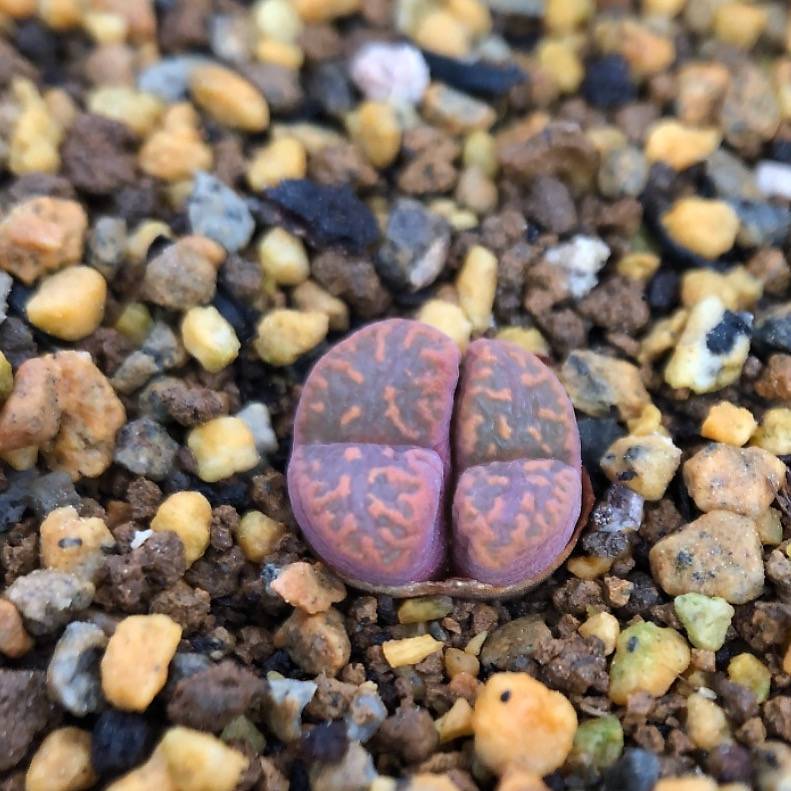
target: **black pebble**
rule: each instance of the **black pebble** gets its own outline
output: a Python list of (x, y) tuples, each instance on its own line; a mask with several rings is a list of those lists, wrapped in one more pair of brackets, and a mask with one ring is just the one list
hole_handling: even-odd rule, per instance
[(284, 181), (266, 193), (266, 197), (282, 209), (290, 213), (302, 222), (309, 237), (319, 248), (337, 244), (353, 252), (361, 252), (376, 242), (380, 235), (376, 218), (368, 207), (359, 199), (348, 185), (335, 186), (319, 184), (308, 179), (295, 179)]
[(305, 760), (311, 762), (315, 761), (333, 763), (338, 762), (344, 755), (348, 746), (348, 738), (344, 721), (337, 720), (320, 724), (304, 735), (301, 740), (300, 751)]
[(124, 712), (109, 708), (99, 716), (93, 729), (91, 748), (91, 759), (94, 770), (100, 775), (105, 777), (117, 775), (126, 772), (145, 761), (153, 747), (154, 739), (153, 730), (144, 717), (138, 714)]
[(658, 757), (649, 751), (638, 748), (631, 748), (626, 750), (618, 761), (611, 767), (606, 770), (604, 776), (603, 791), (651, 791), (659, 777), (660, 765)]
[(752, 318), (750, 314), (733, 312), (726, 310), (721, 321), (706, 334), (706, 345), (711, 354), (726, 355), (731, 352), (735, 343), (740, 336), (749, 336), (752, 328)]
[(680, 275), (674, 270), (661, 268), (649, 282), (646, 291), (646, 299), (653, 311), (664, 314), (669, 312), (678, 304), (680, 288)]
[(787, 138), (778, 138), (772, 142), (770, 149), (770, 159), (785, 164), (791, 164), (791, 139)]
[(507, 93), (510, 89), (526, 80), (526, 75), (516, 64), (499, 65), (482, 61), (465, 61), (426, 51), (422, 52), (434, 80), (442, 82), (466, 93), (497, 96)]
[(591, 475), (598, 471), (600, 460), (611, 444), (626, 433), (615, 418), (598, 418), (582, 417), (578, 421), (582, 452), (582, 459), (585, 467)]
[(627, 61), (621, 55), (612, 54), (589, 60), (586, 65), (586, 74), (582, 84), (582, 92), (586, 100), (592, 105), (598, 108), (605, 109), (616, 107), (626, 103), (634, 99), (636, 95), (636, 87), (632, 81)]

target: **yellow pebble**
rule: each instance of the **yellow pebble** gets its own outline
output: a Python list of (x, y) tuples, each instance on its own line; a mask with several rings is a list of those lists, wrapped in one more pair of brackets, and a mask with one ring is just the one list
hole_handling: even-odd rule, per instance
[(9, 395), (13, 388), (13, 370), (11, 364), (6, 357), (4, 353), (0, 350), (0, 402), (4, 401)]
[(753, 434), (757, 425), (755, 419), (749, 410), (729, 402), (723, 401), (711, 406), (701, 428), (701, 436), (715, 441), (743, 447)]
[(275, 309), (264, 316), (259, 323), (254, 347), (263, 361), (275, 366), (291, 365), (301, 356), (312, 349), (324, 340), (329, 328), (328, 318), (323, 312), (304, 312), (288, 309)]
[(299, 179), (304, 178), (307, 172), (307, 153), (304, 144), (293, 137), (282, 137), (255, 151), (247, 169), (246, 176), (249, 186), (255, 190), (263, 190), (275, 186), (285, 179)]
[(620, 259), (616, 265), (617, 273), (634, 280), (646, 280), (650, 279), (660, 266), (661, 260), (659, 256), (650, 252), (632, 252), (625, 255)]
[(226, 367), (236, 359), (240, 348), (240, 343), (232, 326), (213, 305), (205, 307), (194, 307), (187, 311), (182, 321), (181, 328), (182, 339), (187, 352), (195, 358), (207, 372), (215, 373)]
[(413, 33), (414, 40), (421, 48), (451, 57), (462, 57), (468, 54), (471, 46), (470, 30), (448, 10), (436, 9), (426, 14), (419, 20), (417, 28)]
[(738, 216), (731, 206), (723, 201), (694, 197), (678, 199), (668, 211), (660, 218), (665, 229), (675, 242), (707, 259), (715, 259), (732, 248), (740, 225)]
[(130, 340), (137, 345), (142, 344), (149, 332), (153, 324), (153, 319), (147, 306), (143, 303), (138, 302), (129, 303), (124, 307), (115, 324), (115, 329)]
[(719, 147), (722, 137), (721, 132), (715, 128), (696, 128), (682, 123), (675, 119), (663, 119), (652, 126), (647, 135), (645, 147), (645, 155), (649, 162), (664, 162), (676, 170), (683, 170), (703, 161)]
[(173, 783), (178, 791), (233, 791), (248, 765), (248, 761), (242, 753), (225, 745), (219, 738), (207, 733), (178, 726), (168, 729), (157, 748), (161, 752)]
[(743, 266), (738, 265), (723, 273), (704, 268), (687, 270), (682, 277), (681, 300), (684, 307), (691, 307), (707, 297), (713, 295), (718, 296), (724, 305), (731, 310), (751, 309), (763, 294), (763, 283)]
[(60, 339), (74, 341), (84, 338), (96, 330), (103, 320), (107, 290), (107, 285), (103, 277), (93, 268), (86, 266), (72, 266), (50, 276), (43, 281), (27, 304), (26, 311), (29, 321), (38, 328)]
[(447, 648), (444, 654), (444, 662), (445, 670), (449, 678), (453, 678), (460, 673), (467, 673), (473, 677), (477, 677), (480, 671), (480, 663), (476, 656), (466, 651), (455, 648)]
[(101, 677), (102, 689), (107, 700), (115, 707), (127, 711), (145, 711), (166, 682), (169, 664), (175, 653), (181, 638), (182, 628), (165, 614), (129, 616), (120, 621), (109, 641), (101, 663)]
[(468, 251), (456, 280), (456, 285), (460, 306), (467, 316), (474, 331), (483, 331), (491, 325), (493, 319), (492, 314), (496, 289), (498, 261), (491, 251), (479, 245), (475, 245)]
[(612, 560), (607, 558), (600, 558), (593, 556), (576, 556), (567, 561), (566, 566), (569, 572), (580, 579), (591, 580), (596, 578), (606, 573), (610, 568), (612, 564)]
[(128, 236), (126, 242), (126, 255), (134, 262), (138, 263), (145, 260), (148, 250), (153, 242), (159, 235), (171, 240), (175, 238), (171, 228), (164, 222), (157, 220), (143, 220)]
[(781, 543), (783, 539), (783, 530), (780, 512), (775, 508), (769, 508), (765, 512), (754, 519), (755, 527), (762, 544), (766, 545), (775, 546)]
[[(732, 788), (728, 789), (727, 785), (718, 786), (715, 780), (708, 776), (692, 775), (660, 778), (654, 787), (653, 791), (719, 791), (727, 791), (738, 791), (738, 783), (736, 789)], [(745, 788), (741, 791), (747, 791)]]
[(0, 13), (5, 14), (13, 18), (17, 18), (21, 19), (35, 15), (37, 8), (37, 0), (0, 0)]
[(164, 104), (157, 96), (125, 86), (116, 86), (112, 85), (99, 87), (90, 93), (87, 101), (89, 112), (109, 118), (123, 124), (132, 130), (136, 135), (143, 137), (151, 133), (158, 122), (164, 110)]
[(436, 651), (443, 647), (442, 643), (429, 634), (415, 637), (385, 641), (382, 645), (384, 656), (389, 665), (393, 668), (410, 665), (418, 664)]
[(728, 665), (727, 671), (730, 680), (751, 690), (754, 694), (758, 703), (762, 703), (768, 698), (771, 685), (771, 674), (767, 666), (752, 654), (742, 653), (732, 658)]
[(253, 563), (260, 563), (275, 550), (281, 538), (286, 532), (285, 525), (256, 510), (247, 512), (243, 515), (236, 529), (236, 540), (247, 560)]
[(421, 623), (442, 618), (450, 614), (453, 609), (453, 602), (451, 598), (446, 596), (424, 596), (405, 600), (399, 607), (397, 612), (399, 624)]
[(416, 318), (420, 321), (436, 328), (443, 332), (456, 342), (463, 352), (468, 344), (472, 330), (472, 325), (462, 309), (458, 305), (439, 299), (431, 299), (424, 303), (418, 312)]
[(239, 418), (226, 416), (213, 419), (191, 430), (186, 442), (196, 460), (198, 476), (205, 482), (214, 482), (227, 478), (238, 472), (245, 472), (256, 466), (260, 460), (253, 435), (245, 422)]
[(321, 312), (328, 316), (329, 329), (336, 332), (349, 330), (349, 310), (347, 304), (331, 294), (312, 280), (306, 280), (291, 291), (291, 301), (297, 309), (304, 312)]
[(572, 32), (587, 21), (594, 11), (594, 3), (590, 0), (547, 0), (544, 15), (544, 24), (551, 33), (560, 34)]
[(25, 791), (82, 791), (93, 787), (98, 780), (91, 763), (91, 733), (75, 727), (64, 727), (53, 731), (46, 736), (31, 760), (25, 779)]
[(280, 286), (294, 286), (306, 281), (310, 273), (310, 264), (304, 245), (301, 240), (281, 227), (273, 227), (261, 239), (258, 245), (258, 251), (259, 261), (264, 275)]
[(287, 0), (264, 0), (255, 5), (252, 11), (254, 22), (259, 32), (265, 37), (287, 43), (294, 43), (297, 39), (303, 28), (302, 20), (293, 5)]
[(83, 4), (78, 0), (38, 0), (38, 15), (47, 26), (55, 30), (64, 30), (76, 27), (80, 24), (83, 12)]
[(714, 15), (714, 35), (720, 40), (745, 50), (750, 50), (757, 42), (766, 27), (768, 16), (764, 7), (751, 3), (736, 0), (718, 6)]
[(481, 650), (488, 636), (489, 632), (485, 630), (473, 636), (468, 642), (464, 649), (465, 653), (468, 653), (474, 656), (479, 656)]
[(480, 0), (444, 0), (445, 8), (471, 32), (477, 37), (484, 36), (491, 32), (492, 24), (491, 14), (486, 4)]
[(490, 132), (483, 130), (474, 130), (465, 137), (462, 156), (464, 167), (476, 167), (483, 173), (491, 178), (497, 174), (499, 166), (495, 139)]
[(783, 672), (791, 676), (791, 645), (789, 645), (785, 652), (783, 659), (782, 666)]
[(604, 646), (604, 651), (605, 655), (609, 655), (613, 653), (615, 649), (618, 636), (620, 633), (620, 626), (617, 618), (611, 614), (606, 612), (600, 612), (589, 617), (579, 628), (579, 633), (584, 637), (594, 636), (601, 640)]
[(352, 14), (359, 10), (361, 6), (361, 0), (293, 0), (293, 4), (302, 20), (307, 23), (321, 23)]
[(776, 455), (785, 455), (791, 453), (791, 409), (780, 407), (766, 410), (760, 424), (753, 436), (750, 444), (760, 447)]
[(639, 415), (632, 418), (628, 418), (626, 422), (630, 434), (634, 436), (644, 436), (655, 433), (668, 434), (661, 423), (662, 413), (654, 404), (645, 404)]
[(724, 711), (713, 701), (699, 693), (694, 693), (687, 698), (687, 721), (686, 726), (687, 734), (698, 749), (710, 750), (730, 738), (729, 726)]
[(154, 788), (158, 791), (179, 791), (170, 775), (168, 766), (165, 760), (162, 750), (158, 747), (147, 761), (108, 786), (104, 791), (150, 791)]
[(632, 73), (639, 78), (649, 77), (670, 68), (676, 56), (674, 41), (671, 37), (657, 32), (647, 25), (637, 22), (632, 19), (626, 19), (618, 28), (618, 47), (621, 53), (628, 62)]
[(435, 721), (435, 726), (439, 736), (439, 744), (444, 744), (459, 738), (463, 738), (473, 735), (472, 719), (473, 709), (465, 698), (457, 698), (452, 707), (441, 717)]
[(347, 127), (352, 138), (373, 166), (380, 169), (389, 166), (398, 155), (401, 144), (401, 130), (399, 122), (391, 105), (385, 102), (365, 101), (347, 118)]
[(161, 126), (146, 139), (138, 153), (138, 164), (145, 174), (170, 182), (179, 182), (189, 179), (199, 170), (210, 170), (213, 162), (212, 148), (204, 142), (199, 131), (197, 114), (192, 106), (186, 102), (171, 106), (162, 117)]
[(209, 502), (200, 492), (190, 491), (180, 491), (171, 495), (160, 504), (150, 524), (150, 528), (156, 532), (166, 531), (175, 533), (183, 544), (187, 567), (191, 565), (204, 554), (209, 544), (212, 510)]
[(248, 132), (261, 132), (269, 125), (269, 109), (265, 99), (255, 86), (232, 70), (221, 66), (211, 64), (197, 67), (193, 70), (190, 77), (190, 88), (196, 103), (219, 123)]
[(653, 15), (673, 17), (680, 13), (688, 0), (643, 0), (642, 5), (644, 12), (649, 15)]
[(101, 564), (104, 557), (104, 552), (111, 549), (115, 544), (115, 540), (104, 521), (97, 517), (80, 517), (73, 506), (65, 506), (51, 511), (40, 526), (40, 551), (42, 567), (82, 575), (92, 578)]
[(12, 450), (4, 451), (0, 454), (0, 458), (15, 470), (20, 471), (31, 469), (36, 465), (38, 456), (38, 448), (35, 446), (28, 446)]
[(573, 707), (563, 694), (549, 689), (526, 673), (496, 673), (490, 677), (476, 699), (473, 718), (475, 752), (483, 764), (498, 775), (514, 764), (542, 776), (554, 771), (562, 765), (571, 750), (577, 727), (577, 717)]
[(585, 71), (581, 60), (572, 42), (566, 39), (555, 39), (547, 38), (540, 43), (537, 49), (537, 58), (540, 65), (547, 73), (562, 93), (574, 93), (579, 87), (584, 77)]
[(304, 54), (301, 48), (295, 44), (267, 38), (263, 38), (257, 43), (255, 51), (256, 57), (259, 61), (283, 67), (289, 69), (297, 70), (302, 66), (304, 59)]
[(549, 356), (550, 349), (548, 344), (538, 329), (530, 327), (506, 327), (497, 332), (496, 339), (507, 341), (517, 344), (527, 351), (540, 356)]
[(97, 10), (88, 10), (83, 13), (81, 20), (82, 27), (95, 42), (100, 45), (119, 44), (125, 41), (129, 32), (129, 27), (125, 18), (119, 14)]
[(56, 119), (32, 82), (22, 78), (15, 78), (12, 82), (12, 93), (22, 109), (14, 125), (8, 145), (8, 168), (16, 175), (35, 172), (54, 173), (60, 169), (60, 159), (59, 148), (63, 135), (63, 129)]

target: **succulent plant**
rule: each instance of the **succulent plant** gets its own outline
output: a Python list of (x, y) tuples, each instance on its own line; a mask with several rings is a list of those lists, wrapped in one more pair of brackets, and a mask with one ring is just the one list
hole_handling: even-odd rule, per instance
[(319, 360), (307, 378), (295, 418), (294, 447), (288, 471), (288, 486), (296, 519), (315, 552), (349, 582), (363, 588), (400, 595), (448, 594), (481, 597), (514, 594), (537, 584), (559, 566), (572, 549), (592, 500), (580, 459), (580, 442), (571, 402), (557, 378), (539, 358), (508, 342), (481, 339), (471, 344), (462, 358), (457, 346), (441, 332), (419, 322), (395, 319), (368, 325), (341, 342)]

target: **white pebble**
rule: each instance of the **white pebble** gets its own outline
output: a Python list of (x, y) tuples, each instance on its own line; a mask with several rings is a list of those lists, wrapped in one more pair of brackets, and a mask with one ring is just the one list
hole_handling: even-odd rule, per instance
[(545, 257), (547, 262), (564, 270), (567, 275), (567, 286), (572, 296), (578, 299), (590, 292), (597, 285), (597, 274), (609, 257), (610, 249), (600, 238), (581, 235), (577, 235), (569, 242), (555, 246), (546, 252)]
[(367, 99), (378, 101), (404, 102), (414, 104), (420, 101), (429, 83), (429, 69), (421, 53), (414, 47), (408, 44), (395, 44), (379, 42), (373, 42), (364, 46), (353, 56), (350, 66), (350, 74), (354, 82)]
[(757, 164), (755, 171), (755, 181), (760, 192), (766, 197), (780, 197), (791, 201), (791, 165), (769, 160), (763, 160)]

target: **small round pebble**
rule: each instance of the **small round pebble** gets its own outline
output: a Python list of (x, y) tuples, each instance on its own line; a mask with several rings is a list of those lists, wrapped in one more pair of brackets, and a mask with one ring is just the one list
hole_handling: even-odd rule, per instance
[(141, 715), (108, 708), (99, 715), (93, 729), (91, 747), (91, 762), (96, 772), (103, 777), (118, 775), (131, 769), (142, 762), (153, 745), (154, 737), (153, 729)]
[(158, 508), (149, 528), (155, 532), (168, 531), (175, 533), (179, 538), (184, 548), (185, 559), (188, 567), (203, 555), (209, 544), (212, 515), (211, 505), (201, 493), (193, 491), (181, 491), (170, 495)]
[(548, 774), (562, 765), (571, 750), (577, 727), (577, 717), (572, 705), (562, 694), (549, 689), (526, 673), (497, 673), (489, 678), (476, 699), (472, 722), (474, 731), (476, 755), (488, 768), (498, 774), (503, 774), (512, 763), (540, 775)]
[(236, 473), (249, 471), (259, 463), (260, 459), (255, 443), (255, 438), (246, 423), (237, 417), (218, 417), (192, 429), (188, 436), (186, 444), (196, 459), (198, 476), (204, 481), (212, 483), (229, 477)]
[(675, 629), (659, 627), (650, 622), (642, 622), (629, 627), (619, 634), (610, 670), (609, 698), (619, 705), (625, 705), (630, 694), (643, 690), (654, 696), (664, 695), (679, 675), (687, 668), (690, 662), (690, 652), (686, 642)]
[(169, 664), (175, 653), (182, 635), (182, 628), (169, 617), (161, 614), (129, 616), (121, 621), (110, 639), (101, 662), (101, 679), (103, 692), (108, 701), (117, 708), (128, 711), (145, 711), (166, 682)]
[(703, 596), (703, 594), (691, 592), (675, 597), (673, 603), (675, 612), (684, 627), (691, 644), (697, 648), (712, 651), (717, 651), (721, 648), (725, 641), (727, 631), (735, 612), (734, 608), (724, 599), (720, 597)]
[(82, 339), (94, 332), (101, 323), (104, 316), (107, 287), (105, 280), (95, 269), (85, 266), (73, 266), (46, 278), (28, 302), (26, 308), (27, 317), (33, 325), (59, 339), (73, 341)]
[(25, 791), (82, 791), (93, 787), (97, 778), (91, 763), (91, 734), (87, 731), (74, 727), (63, 727), (48, 734), (32, 758), (25, 779)]

